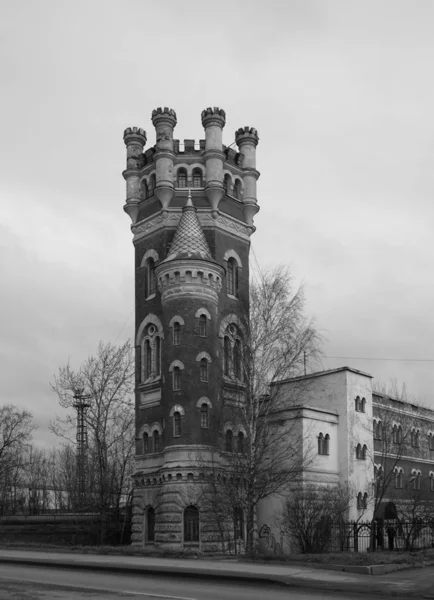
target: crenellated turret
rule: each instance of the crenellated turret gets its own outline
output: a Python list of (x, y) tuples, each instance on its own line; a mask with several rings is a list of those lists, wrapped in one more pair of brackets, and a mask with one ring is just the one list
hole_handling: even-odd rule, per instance
[(225, 111), (217, 107), (204, 109), (201, 114), (202, 122), (206, 136), (204, 157), (206, 164), (206, 185), (205, 192), (212, 209), (212, 215), (215, 219), (218, 214), (218, 205), (224, 194), (223, 181), (223, 162), (225, 157), (223, 152), (222, 137), (222, 133), (226, 119)]
[(244, 214), (248, 225), (253, 227), (253, 219), (255, 215), (259, 210), (257, 203), (257, 199), (256, 182), (260, 175), (256, 168), (256, 147), (259, 141), (258, 133), (256, 129), (247, 126), (237, 130), (235, 134), (235, 139), (240, 152), (243, 157), (243, 172), (244, 194), (243, 200), (244, 206)]
[(173, 151), (173, 132), (177, 122), (175, 110), (165, 107), (155, 109), (152, 113), (152, 121), (156, 131), (156, 152), (155, 156), (156, 168), (156, 185), (155, 194), (161, 203), (163, 211), (165, 214), (170, 204), (174, 194), (173, 175), (174, 152)]
[(126, 169), (123, 174), (126, 181), (127, 192), (126, 203), (124, 207), (125, 212), (129, 215), (133, 223), (136, 222), (139, 209), (138, 205), (141, 199), (140, 190), (140, 182), (139, 171), (141, 164), (144, 146), (146, 145), (147, 139), (146, 133), (143, 129), (135, 127), (129, 127), (125, 129), (123, 138), (127, 149), (127, 164)]

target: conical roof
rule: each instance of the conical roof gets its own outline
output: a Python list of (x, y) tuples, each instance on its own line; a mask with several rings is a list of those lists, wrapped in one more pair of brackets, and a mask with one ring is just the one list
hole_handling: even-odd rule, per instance
[(164, 262), (177, 259), (188, 258), (207, 260), (213, 261), (212, 256), (201, 226), (197, 216), (197, 211), (193, 204), (190, 189), (186, 204), (182, 210), (182, 214), (169, 251), (167, 256)]

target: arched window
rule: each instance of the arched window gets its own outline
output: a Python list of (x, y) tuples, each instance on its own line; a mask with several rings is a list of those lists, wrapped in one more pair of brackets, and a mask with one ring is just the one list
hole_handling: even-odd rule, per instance
[(416, 490), (420, 490), (421, 488), (421, 474), (420, 472), (416, 472), (414, 475), (413, 484), (413, 489)]
[(403, 486), (403, 471), (402, 469), (398, 469), (395, 471), (394, 486), (397, 489), (401, 489)]
[(244, 523), (243, 512), (240, 507), (235, 507), (234, 510), (233, 523), (234, 521), (234, 535), (235, 539), (244, 539)]
[(188, 506), (184, 511), (184, 542), (199, 542), (199, 512), (196, 506)]
[(365, 492), (363, 496), (362, 507), (363, 509), (367, 509), (368, 501), (368, 494)]
[(145, 432), (143, 435), (143, 454), (147, 454), (149, 450), (149, 438), (148, 433)]
[(173, 345), (180, 345), (180, 339), (181, 325), (179, 322), (175, 322), (173, 325)]
[(156, 178), (154, 173), (150, 178), (149, 181), (149, 196), (152, 196), (154, 193), (156, 186)]
[(224, 190), (226, 194), (230, 194), (231, 186), (231, 178), (229, 174), (226, 174), (224, 178)]
[(356, 448), (356, 458), (360, 460), (365, 460), (366, 458), (367, 447), (368, 446), (364, 445), (363, 446), (359, 443)]
[(433, 492), (434, 492), (434, 475), (432, 472), (430, 475), (430, 491)]
[(207, 382), (208, 380), (208, 362), (206, 358), (202, 358), (200, 361), (200, 381), (203, 382)]
[(156, 375), (158, 378), (161, 374), (161, 339), (158, 335), (155, 340), (155, 359)]
[(363, 397), (361, 401), (361, 412), (365, 412), (366, 403), (366, 399)]
[(202, 171), (199, 169), (194, 169), (193, 172), (193, 187), (197, 188), (198, 187), (203, 187), (203, 180)]
[(186, 188), (187, 186), (187, 173), (185, 169), (179, 169), (177, 173), (177, 187), (180, 188)]
[(357, 509), (361, 510), (363, 507), (363, 501), (362, 494), (360, 491), (357, 496)]
[(154, 508), (150, 507), (149, 506), (146, 512), (146, 540), (149, 542), (153, 542), (155, 539), (155, 512)]
[(160, 452), (160, 436), (158, 431), (156, 430), (154, 430), (153, 435), (153, 450), (155, 453)]
[(236, 379), (240, 380), (241, 378), (241, 341), (238, 339), (235, 340), (234, 349), (234, 355), (233, 359), (234, 369), (234, 375)]
[(143, 199), (147, 199), (149, 196), (149, 191), (148, 186), (146, 180), (143, 180), (141, 184), (142, 193), (142, 197)]
[(202, 314), (199, 318), (199, 336), (202, 337), (206, 337), (207, 335), (207, 319), (206, 315)]
[(329, 434), (326, 434), (324, 438), (323, 447), (323, 453), (324, 455), (328, 455), (329, 453), (329, 442), (330, 438)]
[(244, 452), (244, 434), (241, 430), (238, 434), (237, 443), (237, 452), (241, 454), (245, 453)]
[(360, 412), (360, 398), (358, 395), (355, 399), (355, 410), (358, 412)]
[(227, 293), (233, 296), (238, 296), (238, 265), (235, 259), (232, 257), (227, 260)]
[(205, 403), (204, 402), (201, 406), (200, 412), (201, 418), (201, 428), (208, 428), (209, 426), (209, 406)]
[(364, 460), (366, 460), (367, 456), (367, 448), (366, 443), (364, 446), (363, 444), (362, 451), (362, 457), (360, 457)]
[(224, 374), (225, 376), (229, 376), (230, 370), (230, 342), (229, 337), (225, 336), (224, 339)]
[(173, 433), (174, 437), (178, 437), (181, 436), (181, 414), (178, 410), (173, 413)]
[(232, 430), (228, 429), (226, 432), (225, 437), (225, 448), (226, 452), (232, 452), (233, 448), (233, 434)]
[(323, 454), (323, 445), (324, 437), (322, 433), (321, 432), (318, 436), (318, 454), (321, 455)]
[(173, 379), (173, 391), (179, 391), (181, 388), (181, 371), (179, 367), (175, 366), (173, 369), (172, 375)]
[(151, 378), (152, 374), (152, 350), (150, 341), (147, 339), (144, 344), (145, 358), (145, 366), (146, 364), (145, 371), (145, 379)]
[(239, 179), (236, 179), (234, 184), (233, 191), (233, 195), (235, 198), (240, 199), (241, 197), (241, 183)]
[(156, 288), (155, 266), (155, 262), (153, 258), (149, 257), (146, 261), (145, 266), (145, 298), (147, 298), (153, 294), (155, 294)]

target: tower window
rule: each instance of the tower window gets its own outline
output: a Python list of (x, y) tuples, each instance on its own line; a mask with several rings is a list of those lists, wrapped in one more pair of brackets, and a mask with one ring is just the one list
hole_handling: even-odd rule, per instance
[(233, 296), (238, 296), (238, 267), (237, 263), (235, 259), (231, 257), (227, 262), (227, 293)]
[(149, 191), (148, 186), (146, 180), (143, 180), (141, 185), (142, 189), (142, 195), (143, 199), (147, 199), (149, 196)]
[(224, 178), (224, 189), (226, 194), (228, 194), (230, 193), (231, 185), (231, 179), (230, 175), (226, 174)]
[(156, 178), (154, 173), (150, 178), (149, 181), (149, 196), (152, 196), (154, 193), (156, 186)]
[(228, 429), (226, 432), (225, 437), (225, 448), (226, 452), (232, 452), (233, 448), (233, 434), (232, 430)]
[(145, 350), (145, 379), (151, 378), (152, 374), (152, 352), (151, 345), (149, 340), (145, 340), (144, 348)]
[(183, 169), (179, 169), (177, 175), (177, 187), (180, 188), (186, 188), (187, 186), (187, 172)]
[(229, 376), (230, 366), (230, 342), (229, 337), (225, 336), (224, 341), (224, 374), (225, 376)]
[(200, 337), (206, 337), (207, 333), (207, 319), (206, 315), (201, 315), (199, 318), (199, 333)]
[(321, 432), (318, 437), (318, 454), (321, 455), (328, 455), (329, 453), (329, 443), (330, 437), (328, 433), (324, 436)]
[(184, 542), (199, 542), (199, 512), (197, 507), (192, 506), (188, 506), (184, 512)]
[(241, 508), (239, 507), (235, 507), (234, 510), (234, 529), (235, 539), (244, 539), (244, 525), (243, 512)]
[(238, 339), (235, 340), (234, 349), (234, 361), (233, 359), (234, 367), (234, 375), (236, 379), (240, 380), (241, 378), (241, 341)]
[(158, 378), (161, 374), (161, 339), (160, 337), (156, 337), (155, 342), (155, 353), (156, 371), (156, 375)]
[(208, 380), (208, 362), (206, 358), (202, 358), (200, 361), (200, 381), (203, 382), (207, 382)]
[(181, 414), (179, 411), (175, 411), (173, 415), (173, 433), (174, 437), (178, 437), (181, 436)]
[(233, 196), (238, 199), (242, 198), (241, 197), (241, 183), (239, 179), (236, 179), (233, 190)]
[(175, 322), (173, 325), (173, 345), (180, 345), (180, 341), (181, 325), (179, 322)]
[(155, 294), (156, 288), (155, 266), (155, 262), (153, 258), (149, 257), (146, 261), (145, 266), (145, 298), (147, 298), (153, 294)]
[(203, 187), (203, 180), (202, 171), (199, 169), (194, 169), (193, 172), (193, 187), (197, 188), (198, 187)]
[(181, 371), (179, 367), (175, 366), (173, 369), (173, 391), (179, 391), (181, 388), (181, 384), (180, 377)]
[(156, 452), (160, 452), (160, 436), (158, 431), (156, 429), (153, 433), (153, 450), (156, 454)]
[(209, 406), (205, 403), (204, 402), (201, 406), (201, 428), (208, 428), (209, 426)]
[(144, 433), (143, 436), (143, 454), (147, 454), (149, 450), (149, 438), (148, 433)]
[(146, 530), (147, 532), (147, 541), (152, 543), (155, 539), (155, 512), (154, 508), (150, 507), (149, 507), (146, 514), (147, 524)]
[(237, 445), (237, 452), (241, 454), (245, 453), (244, 452), (244, 434), (241, 430), (238, 434)]

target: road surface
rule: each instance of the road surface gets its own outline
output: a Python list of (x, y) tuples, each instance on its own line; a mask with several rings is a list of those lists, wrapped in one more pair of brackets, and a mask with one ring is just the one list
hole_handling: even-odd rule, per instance
[[(0, 600), (99, 600), (132, 599), (140, 598), (146, 600), (330, 600), (337, 597), (336, 593), (330, 595), (317, 591), (311, 591), (258, 582), (246, 583), (209, 580), (199, 578), (171, 577), (127, 574), (75, 569), (46, 568), (33, 566), (0, 564)], [(361, 596), (342, 594), (338, 598), (344, 600), (360, 600)]]

